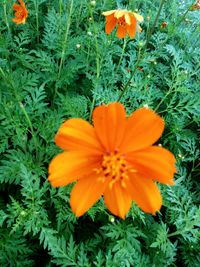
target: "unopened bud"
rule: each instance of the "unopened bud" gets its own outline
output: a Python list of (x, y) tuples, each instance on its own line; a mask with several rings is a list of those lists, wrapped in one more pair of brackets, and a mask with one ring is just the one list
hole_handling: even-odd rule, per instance
[(24, 217), (25, 217), (27, 213), (25, 211), (21, 211), (20, 215)]
[(167, 22), (165, 20), (163, 23), (162, 21), (161, 28), (166, 28), (167, 26)]
[(111, 223), (114, 223), (115, 222), (115, 218), (114, 217), (110, 217), (109, 219)]
[(144, 45), (144, 43), (145, 42), (142, 41), (138, 42), (138, 46), (141, 47), (145, 46)]
[(89, 3), (93, 6), (97, 5), (96, 4), (96, 1), (92, 1)]

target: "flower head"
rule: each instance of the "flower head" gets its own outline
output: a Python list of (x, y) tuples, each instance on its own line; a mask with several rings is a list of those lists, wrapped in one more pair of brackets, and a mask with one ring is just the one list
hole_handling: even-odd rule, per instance
[(53, 187), (64, 186), (73, 182), (77, 181), (71, 192), (70, 203), (73, 212), (78, 216), (83, 215), (103, 194), (106, 207), (114, 214), (124, 219), (131, 206), (132, 201), (136, 202), (143, 211), (154, 214), (162, 206), (162, 200), (160, 192), (154, 181), (165, 184), (174, 185), (173, 176), (176, 171), (175, 166), (175, 159), (172, 153), (162, 147), (151, 145), (156, 142), (162, 134), (164, 127), (164, 123), (161, 117), (154, 113), (154, 111), (148, 108), (141, 108), (132, 113), (130, 117), (126, 118), (126, 113), (122, 104), (116, 102), (108, 105), (102, 105), (96, 108), (93, 113), (93, 126), (86, 121), (78, 118), (70, 119), (63, 123), (57, 133), (55, 139), (56, 144), (65, 151), (58, 155), (51, 161), (49, 168), (49, 175), (48, 179)]
[(105, 30), (106, 34), (110, 34), (112, 32), (116, 25), (117, 25), (117, 37), (120, 38), (124, 38), (126, 35), (127, 34), (132, 38), (136, 35), (136, 31), (137, 31), (141, 32), (142, 30), (138, 23), (143, 21), (143, 17), (137, 13), (125, 10), (123, 10), (117, 9), (119, 10), (115, 10), (107, 11), (102, 13), (106, 18), (106, 23)]
[(15, 12), (15, 18), (11, 19), (17, 24), (25, 24), (26, 20), (28, 16), (28, 12), (26, 8), (25, 3), (24, 4), (23, 0), (18, 0), (18, 1), (20, 5), (19, 5), (15, 3), (13, 4), (13, 8)]
[(200, 8), (200, 0), (197, 0), (197, 2), (191, 6), (190, 11), (192, 11), (199, 10)]

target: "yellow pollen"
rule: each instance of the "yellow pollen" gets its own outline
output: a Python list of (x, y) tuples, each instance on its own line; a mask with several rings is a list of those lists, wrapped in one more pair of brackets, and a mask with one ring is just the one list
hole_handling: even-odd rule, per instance
[(116, 151), (109, 153), (105, 154), (102, 159), (102, 163), (100, 168), (99, 169), (95, 169), (95, 172), (100, 175), (99, 180), (99, 181), (103, 182), (107, 179), (110, 179), (109, 185), (112, 189), (113, 184), (118, 181), (124, 189), (125, 188), (127, 187), (126, 182), (129, 178), (128, 176), (128, 172), (134, 172), (135, 170), (130, 167), (127, 163), (125, 156), (126, 155), (120, 154), (116, 149)]

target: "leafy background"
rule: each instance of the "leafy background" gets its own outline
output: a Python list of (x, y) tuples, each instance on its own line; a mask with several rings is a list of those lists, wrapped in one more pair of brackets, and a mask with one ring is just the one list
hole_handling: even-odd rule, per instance
[[(129, 266), (140, 267), (187, 266), (196, 267), (200, 266), (200, 221), (199, 196), (200, 188), (198, 179), (200, 174), (199, 147), (200, 103), (199, 76), (200, 34), (199, 11), (187, 11), (194, 1), (165, 1), (159, 17), (148, 44), (144, 49), (145, 43), (154, 21), (161, 1), (138, 0), (126, 1), (102, 0), (95, 1), (77, 0), (34, 0), (26, 1), (29, 16), (25, 25), (17, 25), (12, 22), (13, 13), (12, 6), (14, 2), (2, 0), (0, 6), (0, 126), (0, 266), (93, 266), (120, 267)], [(94, 105), (116, 101), (121, 94), (136, 65), (138, 55), (142, 50), (143, 54), (139, 66), (121, 99), (129, 114), (138, 107), (148, 105), (165, 119), (165, 131), (160, 141), (163, 146), (171, 150), (176, 155), (178, 172), (175, 176), (176, 185), (172, 187), (159, 185), (163, 196), (163, 205), (161, 211), (155, 216), (143, 213), (134, 203), (125, 221), (114, 217), (106, 209), (102, 199), (83, 216), (77, 219), (72, 213), (69, 206), (69, 197), (71, 186), (55, 189), (51, 187), (47, 180), (48, 163), (59, 151), (53, 140), (56, 132), (62, 122), (68, 118), (79, 117), (89, 120)], [(126, 46), (123, 46), (123, 40), (117, 38), (114, 32), (107, 36), (104, 32), (104, 18), (101, 12), (119, 7), (137, 11), (144, 16), (143, 31), (132, 40), (126, 38)], [(167, 28), (160, 27), (163, 21), (167, 21)]]

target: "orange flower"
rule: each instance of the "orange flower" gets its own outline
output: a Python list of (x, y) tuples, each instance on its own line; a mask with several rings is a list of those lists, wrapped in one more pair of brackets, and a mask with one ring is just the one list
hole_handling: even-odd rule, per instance
[(153, 110), (146, 108), (141, 108), (132, 113), (130, 117), (126, 119), (126, 113), (122, 104), (116, 102), (108, 105), (102, 105), (96, 108), (93, 113), (93, 126), (86, 121), (79, 118), (69, 119), (62, 124), (55, 138), (55, 143), (65, 151), (56, 156), (51, 162), (49, 168), (49, 175), (48, 179), (53, 187), (64, 186), (78, 180), (71, 192), (70, 203), (72, 210), (76, 216), (82, 216), (103, 194), (106, 207), (114, 214), (124, 219), (131, 206), (132, 201), (136, 202), (143, 211), (154, 214), (159, 210), (162, 204), (162, 200), (160, 192), (154, 181), (158, 181), (164, 184), (174, 185), (173, 176), (176, 171), (175, 166), (175, 159), (172, 153), (162, 147), (151, 145), (158, 140), (162, 133), (164, 128), (164, 122), (161, 117), (155, 114)]
[(122, 10), (118, 9), (120, 10), (115, 10), (107, 11), (102, 13), (106, 18), (106, 23), (105, 30), (106, 34), (110, 34), (112, 32), (116, 25), (117, 25), (117, 37), (120, 38), (124, 38), (126, 35), (127, 34), (132, 38), (136, 35), (136, 31), (142, 32), (140, 31), (142, 31), (141, 27), (137, 24), (138, 21), (141, 22), (143, 21), (143, 17), (140, 15), (136, 13), (130, 11), (124, 10)]
[(28, 16), (28, 12), (26, 8), (25, 3), (24, 4), (23, 0), (19, 0), (17, 1), (21, 4), (19, 5), (15, 3), (13, 4), (13, 8), (15, 12), (15, 14), (14, 14), (16, 18), (14, 18), (11, 20), (17, 24), (25, 24), (26, 19)]

